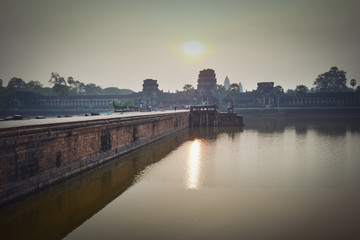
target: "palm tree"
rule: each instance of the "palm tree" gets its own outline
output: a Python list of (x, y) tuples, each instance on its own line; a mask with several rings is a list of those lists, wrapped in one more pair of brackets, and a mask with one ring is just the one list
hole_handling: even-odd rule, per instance
[(354, 90), (354, 86), (356, 85), (356, 80), (355, 79), (351, 79), (350, 84), (353, 88)]
[(66, 85), (66, 83), (65, 79), (58, 74), (59, 73), (53, 72), (51, 74), (51, 79), (50, 77), (49, 83), (51, 83), (55, 85), (58, 84), (62, 85)]
[(235, 103), (235, 99), (239, 96), (240, 91), (239, 90), (239, 85), (235, 83), (234, 83), (232, 84), (231, 84), (228, 91), (227, 90), (227, 94), (232, 100), (233, 105)]
[(54, 84), (53, 88), (54, 90), (60, 98), (66, 98), (69, 94), (69, 88), (66, 84), (66, 80), (57, 73), (53, 72), (51, 73), (51, 77), (49, 81), (50, 83)]
[(193, 96), (195, 91), (194, 87), (190, 84), (185, 84), (183, 88), (183, 92), (187, 99), (188, 99), (188, 103), (191, 104), (191, 100)]

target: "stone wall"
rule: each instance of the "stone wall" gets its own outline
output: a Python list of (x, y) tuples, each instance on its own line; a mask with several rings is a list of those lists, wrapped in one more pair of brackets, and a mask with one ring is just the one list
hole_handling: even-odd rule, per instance
[(148, 143), (163, 137), (178, 130), (188, 127), (189, 123), (189, 113), (175, 113), (151, 115), (122, 118), (103, 119), (97, 120), (35, 126), (29, 126), (14, 128), (0, 129), (0, 205), (68, 178), (98, 165), (119, 155), (135, 149)]

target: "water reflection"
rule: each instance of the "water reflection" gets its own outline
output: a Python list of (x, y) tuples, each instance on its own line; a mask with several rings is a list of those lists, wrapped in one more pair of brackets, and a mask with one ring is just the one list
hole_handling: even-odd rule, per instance
[(189, 130), (188, 129), (169, 137), (114, 160), (108, 163), (53, 187), (6, 206), (0, 207), (0, 239), (61, 239), (120, 195), (134, 182), (136, 176), (150, 164), (158, 162), (184, 142), (190, 139)]
[(339, 117), (266, 117), (262, 118), (254, 117), (245, 117), (244, 119), (245, 129), (252, 129), (262, 133), (283, 133), (287, 129), (295, 129), (297, 134), (306, 134), (308, 130), (314, 130), (318, 133), (322, 135), (331, 136), (345, 136), (347, 131), (354, 133), (360, 133), (360, 123), (359, 125), (360, 118), (352, 117), (353, 118)]
[(188, 171), (187, 184), (188, 188), (193, 189), (199, 188), (198, 187), (199, 176), (200, 166), (200, 145), (201, 141), (197, 139), (195, 139), (191, 144), (189, 152), (188, 161)]
[[(331, 233), (332, 229), (342, 230), (342, 234), (358, 229), (358, 221), (350, 221), (360, 211), (360, 167), (358, 142), (360, 141), (360, 125), (358, 120), (314, 118), (310, 119), (300, 118), (294, 119), (280, 118), (278, 119), (245, 119), (245, 128), (198, 128), (188, 129), (154, 144), (125, 156), (71, 180), (11, 205), (0, 208), (0, 239), (57, 239), (65, 237), (69, 239), (218, 239), (256, 239), (256, 234), (260, 234), (260, 239), (278, 239), (279, 234), (285, 234), (283, 239), (293, 239), (293, 231), (307, 239), (308, 230), (317, 231), (323, 226), (336, 226), (326, 228), (325, 233)], [(341, 226), (337, 225), (336, 219), (341, 219)]]

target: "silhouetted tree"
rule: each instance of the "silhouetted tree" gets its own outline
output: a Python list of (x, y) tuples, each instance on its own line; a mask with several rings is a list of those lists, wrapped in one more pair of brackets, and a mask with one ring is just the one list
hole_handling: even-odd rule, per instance
[(354, 90), (354, 86), (356, 85), (356, 80), (355, 79), (351, 79), (350, 84), (353, 88)]
[(185, 84), (183, 87), (183, 92), (188, 101), (189, 104), (191, 104), (191, 100), (194, 95), (195, 90), (193, 86), (190, 84)]
[(42, 88), (42, 84), (38, 81), (30, 80), (26, 85), (27, 88), (32, 89), (38, 89)]
[(129, 89), (120, 89), (116, 87), (109, 87), (102, 90), (103, 95), (104, 94), (111, 95), (129, 95), (133, 93), (133, 91)]
[(66, 83), (65, 79), (58, 74), (59, 73), (53, 72), (51, 74), (51, 79), (50, 77), (49, 83), (51, 83), (55, 85), (58, 84), (62, 85), (66, 85)]
[(287, 89), (289, 90), (286, 90), (286, 94), (293, 95), (295, 94), (295, 90), (291, 89)]
[(295, 89), (294, 92), (295, 90), (295, 95), (297, 98), (301, 98), (305, 96), (305, 94), (310, 90), (304, 85), (298, 85), (298, 87), (297, 85)]
[(91, 84), (86, 84), (84, 87), (86, 95), (100, 95), (102, 92), (102, 88), (99, 86), (93, 83), (89, 83)]
[(360, 93), (360, 85), (356, 88), (355, 92)]
[(231, 84), (228, 91), (227, 90), (227, 95), (231, 98), (233, 103), (235, 103), (235, 99), (239, 96), (240, 92), (239, 89), (239, 85), (235, 83)]
[(272, 91), (273, 91), (273, 93), (275, 96), (277, 100), (277, 106), (280, 107), (280, 99), (284, 94), (284, 90), (282, 86), (278, 85), (274, 87)]
[(70, 86), (73, 84), (74, 84), (75, 81), (74, 81), (73, 77), (68, 77), (67, 81)]
[(57, 84), (56, 86), (55, 84), (53, 88), (57, 94), (60, 98), (66, 98), (69, 94), (69, 87), (65, 85)]
[(3, 81), (4, 80), (0, 79), (0, 88), (3, 87)]
[[(122, 95), (123, 92), (118, 88), (116, 87), (109, 87), (107, 88), (106, 88), (102, 90), (103, 94), (110, 95)], [(131, 95), (131, 92), (130, 93)]]
[(54, 84), (53, 89), (60, 98), (66, 98), (69, 94), (69, 88), (66, 84), (66, 80), (57, 73), (53, 72), (51, 74), (51, 77), (49, 81), (50, 83)]
[(76, 95), (79, 94), (84, 94), (85, 92), (85, 84), (79, 81), (73, 79), (75, 78), (72, 77), (68, 77), (67, 80), (68, 85), (69, 83), (70, 90), (70, 94)]
[(23, 79), (14, 77), (15, 78), (12, 78), (9, 82), (7, 86), (8, 88), (17, 89), (21, 89), (26, 88), (26, 84), (24, 80)]
[(347, 77), (346, 79), (346, 74), (343, 70), (339, 70), (336, 66), (330, 69), (330, 71), (319, 75), (314, 82), (315, 88), (316, 91), (321, 92), (334, 92), (345, 91), (348, 89), (346, 85)]
[(220, 104), (221, 104), (222, 101), (224, 101), (224, 99), (226, 96), (227, 91), (226, 90), (225, 86), (218, 84), (215, 91), (215, 94), (214, 94), (217, 98)]

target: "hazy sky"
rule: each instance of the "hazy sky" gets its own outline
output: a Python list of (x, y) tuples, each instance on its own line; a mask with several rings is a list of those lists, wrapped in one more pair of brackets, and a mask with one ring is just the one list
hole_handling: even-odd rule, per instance
[[(328, 71), (333, 65), (347, 72), (348, 83), (353, 77), (360, 82), (360, 0), (275, 0), (217, 0), (185, 0), (171, 1), (131, 0), (127, 1), (105, 0), (68, 0), (55, 1), (49, 0), (0, 0), (0, 77), (6, 84), (13, 77), (20, 77), (26, 81), (37, 80), (47, 86), (51, 72), (57, 72), (65, 78), (71, 76), (76, 80), (86, 83), (94, 82), (104, 88), (112, 86), (140, 91), (144, 79), (150, 78), (158, 80), (159, 88), (165, 91), (181, 90), (185, 83), (196, 85), (199, 71), (206, 68), (215, 69), (218, 83), (223, 84), (226, 74), (232, 83), (242, 82), (244, 89), (255, 90), (257, 82), (272, 81), (286, 89), (304, 84), (310, 88), (318, 74)], [(196, 40), (203, 44), (204, 52), (196, 57), (187, 56), (181, 49), (182, 44), (190, 40)]]

